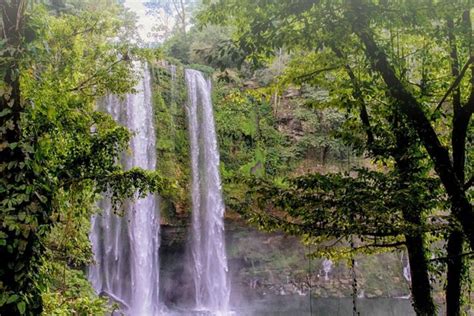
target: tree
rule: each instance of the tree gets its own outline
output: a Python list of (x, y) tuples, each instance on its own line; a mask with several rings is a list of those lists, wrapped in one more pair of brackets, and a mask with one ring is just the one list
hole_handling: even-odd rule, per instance
[[(27, 4), (25, 0), (2, 1), (0, 8), (2, 15), (2, 38), (4, 42), (2, 49), (2, 77), (3, 81), (2, 88), (1, 110), (2, 142), (0, 160), (2, 175), (2, 189), (0, 194), (2, 209), (2, 223), (0, 256), (2, 256), (0, 275), (2, 282), (2, 313), (11, 314), (24, 313), (26, 309), (26, 300), (21, 300), (17, 293), (24, 292), (34, 287), (33, 280), (28, 277), (33, 265), (38, 263), (28, 259), (35, 257), (32, 245), (36, 242), (34, 235), (27, 230), (19, 239), (15, 228), (6, 230), (7, 223), (4, 214), (10, 210), (17, 210), (18, 218), (23, 217), (20, 213), (23, 209), (29, 208), (33, 211), (42, 203), (41, 199), (44, 195), (37, 191), (35, 195), (27, 196), (24, 202), (22, 195), (26, 194), (25, 189), (13, 195), (18, 176), (25, 176), (25, 180), (29, 182), (26, 178), (27, 174), (22, 170), (27, 158), (26, 153), (18, 146), (21, 136), (20, 121), (24, 106), (20, 92), (19, 63), (22, 52), (22, 40), (24, 29), (25, 12)], [(41, 311), (38, 291), (34, 289), (31, 293), (29, 311), (36, 314)], [(39, 225), (44, 222), (43, 216), (39, 216)], [(20, 278), (14, 278), (17, 272)]]
[[(307, 71), (305, 76), (324, 78), (328, 81), (326, 74), (345, 67), (347, 80), (351, 83), (352, 95), (350, 104), (357, 105), (369, 150), (377, 155), (384, 148), (377, 145), (380, 139), (397, 138), (397, 124), (393, 124), (388, 130), (389, 134), (377, 134), (380, 121), (370, 124), (375, 115), (381, 114), (382, 122), (391, 121), (394, 116), (404, 125), (408, 124), (403, 133), (414, 131), (430, 158), (434, 168), (450, 200), (452, 217), (450, 230), (452, 234), (448, 242), (449, 260), (447, 307), (450, 316), (459, 314), (460, 290), (460, 269), (462, 253), (462, 237), (457, 231), (459, 226), (473, 249), (474, 243), (474, 215), (468, 193), (472, 181), (465, 181), (471, 171), (465, 157), (470, 147), (467, 139), (473, 108), (473, 80), (468, 80), (467, 71), (472, 66), (472, 28), (470, 18), (470, 1), (459, 1), (454, 4), (447, 1), (310, 1), (305, 0), (288, 2), (266, 1), (240, 1), (224, 0), (207, 4), (208, 8), (201, 16), (201, 20), (209, 22), (236, 23), (238, 28), (236, 45), (243, 49), (253, 60), (272, 55), (276, 48), (314, 52), (320, 58), (312, 66), (317, 68), (313, 71)], [(359, 77), (370, 78), (370, 86), (361, 85), (357, 82)], [(452, 95), (454, 111), (446, 111), (447, 100)], [(448, 131), (445, 123), (449, 117), (453, 123)], [(452, 75), (452, 82), (441, 78), (446, 75)], [(357, 65), (357, 74), (350, 69)], [(400, 149), (409, 148), (402, 143)], [(396, 168), (403, 167), (400, 160)], [(451, 141), (447, 140), (446, 134), (450, 135)], [(429, 308), (423, 313), (430, 314)]]
[[(193, 0), (154, 0), (152, 1), (145, 2), (145, 5), (149, 10), (148, 14), (154, 15), (157, 19), (158, 24), (153, 27), (159, 41), (167, 38), (177, 29), (185, 38), (189, 27), (191, 18), (191, 13), (197, 1)], [(170, 19), (175, 21), (171, 23)]]

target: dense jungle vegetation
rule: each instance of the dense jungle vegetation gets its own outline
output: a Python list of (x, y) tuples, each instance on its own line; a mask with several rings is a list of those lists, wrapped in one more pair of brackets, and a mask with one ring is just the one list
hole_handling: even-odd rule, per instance
[[(228, 218), (244, 220), (264, 231), (281, 231), (298, 237), (313, 250), (311, 256), (345, 260), (353, 269), (356, 256), (406, 249), (411, 267), (411, 296), (416, 315), (467, 315), (474, 310), (472, 288), (474, 234), (473, 185), (474, 40), (473, 31), (474, 8), (471, 0), (202, 0), (163, 0), (145, 1), (150, 15), (156, 19), (152, 42), (143, 42), (138, 35), (138, 17), (117, 0), (0, 0), (0, 78), (0, 315), (104, 315), (113, 309), (106, 298), (97, 295), (87, 280), (87, 266), (93, 261), (89, 236), (91, 216), (100, 212), (96, 203), (106, 191), (117, 207), (137, 192), (142, 196), (152, 191), (161, 194), (161, 225), (187, 224), (190, 210), (189, 188), (190, 182), (189, 144), (185, 115), (184, 67), (200, 70), (212, 79), (214, 108), (221, 162), (221, 170)], [(119, 161), (133, 133), (99, 110), (97, 105), (105, 95), (133, 93), (135, 82), (134, 61), (148, 62), (152, 76), (154, 116), (157, 133), (157, 171), (124, 170)]]

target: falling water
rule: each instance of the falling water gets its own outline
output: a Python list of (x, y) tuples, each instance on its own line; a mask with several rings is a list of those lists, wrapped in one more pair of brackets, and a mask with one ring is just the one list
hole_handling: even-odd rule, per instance
[(325, 281), (329, 281), (329, 273), (330, 273), (332, 269), (333, 263), (330, 259), (324, 259), (323, 263), (322, 263), (324, 274), (325, 272)]
[(402, 255), (403, 275), (406, 281), (411, 282), (411, 269), (410, 267), (408, 253), (407, 255), (403, 254)]
[(228, 310), (230, 291), (227, 273), (227, 260), (225, 251), (224, 228), (223, 218), (224, 214), (224, 206), (221, 189), (221, 182), (219, 172), (219, 158), (211, 98), (211, 80), (206, 80), (201, 72), (195, 70), (187, 69), (185, 74), (188, 91), (188, 103), (186, 107), (190, 134), (192, 174), (192, 239), (191, 244), (193, 265), (192, 270), (195, 291), (196, 309), (205, 310), (215, 313), (224, 313)]
[[(170, 65), (169, 68), (171, 76), (171, 80), (173, 84), (176, 80), (176, 75), (177, 69), (176, 65)], [(174, 90), (174, 87), (172, 87), (172, 90)]]
[[(158, 258), (159, 242), (159, 210), (157, 200), (153, 194), (144, 198), (126, 202), (123, 209), (125, 216), (118, 216), (113, 211), (109, 200), (104, 198), (100, 204), (103, 211), (101, 215), (95, 216), (92, 220), (92, 231), (90, 235), (96, 264), (89, 268), (89, 278), (97, 292), (108, 297), (122, 305), (128, 315), (152, 316), (158, 314), (159, 274)], [(156, 166), (155, 141), (155, 135), (152, 112), (150, 79), (147, 67), (141, 67), (137, 65), (136, 70), (144, 74), (135, 88), (137, 93), (127, 95), (124, 100), (112, 95), (108, 96), (105, 101), (106, 111), (112, 115), (115, 120), (127, 127), (135, 133), (130, 143), (130, 154), (124, 154), (122, 161), (125, 168), (139, 167), (145, 169), (154, 170)]]

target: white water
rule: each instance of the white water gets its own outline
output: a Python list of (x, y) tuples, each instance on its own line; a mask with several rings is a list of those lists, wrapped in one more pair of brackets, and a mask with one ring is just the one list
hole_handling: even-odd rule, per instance
[(215, 314), (225, 314), (229, 308), (230, 287), (227, 274), (228, 270), (225, 248), (223, 215), (225, 208), (223, 203), (221, 183), (219, 172), (219, 157), (211, 97), (211, 80), (206, 80), (201, 72), (195, 70), (187, 69), (185, 73), (188, 95), (188, 103), (186, 107), (189, 129), (191, 149), (192, 179), (192, 238), (191, 242), (192, 260), (192, 275), (194, 283), (196, 309), (209, 311)]
[(322, 261), (323, 270), (325, 274), (325, 281), (329, 281), (329, 274), (332, 270), (333, 263), (332, 261), (328, 259), (324, 259), (323, 263)]
[(409, 262), (408, 254), (405, 255), (403, 252), (402, 256), (403, 274), (404, 277), (406, 281), (411, 282), (411, 270)]
[(174, 90), (174, 84), (176, 80), (176, 77), (177, 69), (176, 65), (170, 65), (169, 68), (171, 76), (172, 86), (172, 90)]
[[(89, 268), (89, 279), (98, 293), (106, 295), (125, 306), (126, 314), (136, 316), (148, 316), (157, 315), (159, 311), (159, 234), (160, 224), (157, 198), (153, 194), (144, 198), (126, 202), (123, 209), (125, 215), (121, 217), (113, 213), (109, 200), (105, 198), (100, 204), (103, 211), (101, 215), (95, 216), (92, 220), (92, 231), (90, 235), (96, 264)], [(135, 134), (131, 140), (129, 153), (124, 153), (122, 161), (125, 169), (138, 167), (149, 170), (155, 170), (156, 164), (156, 139), (153, 124), (153, 119), (151, 91), (149, 71), (146, 67), (136, 66), (137, 70), (142, 74), (142, 78), (135, 88), (137, 93), (128, 95), (122, 100), (115, 96), (109, 95), (105, 101), (105, 110), (113, 116), (115, 120), (127, 127)]]

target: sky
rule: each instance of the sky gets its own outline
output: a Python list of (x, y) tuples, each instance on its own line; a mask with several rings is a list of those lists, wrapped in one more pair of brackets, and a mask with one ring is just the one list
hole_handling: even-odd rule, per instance
[(125, 7), (129, 8), (132, 11), (137, 14), (138, 18), (138, 30), (140, 35), (144, 41), (149, 41), (152, 39), (147, 35), (150, 33), (154, 23), (154, 17), (146, 15), (146, 9), (143, 4), (144, 0), (125, 0)]

